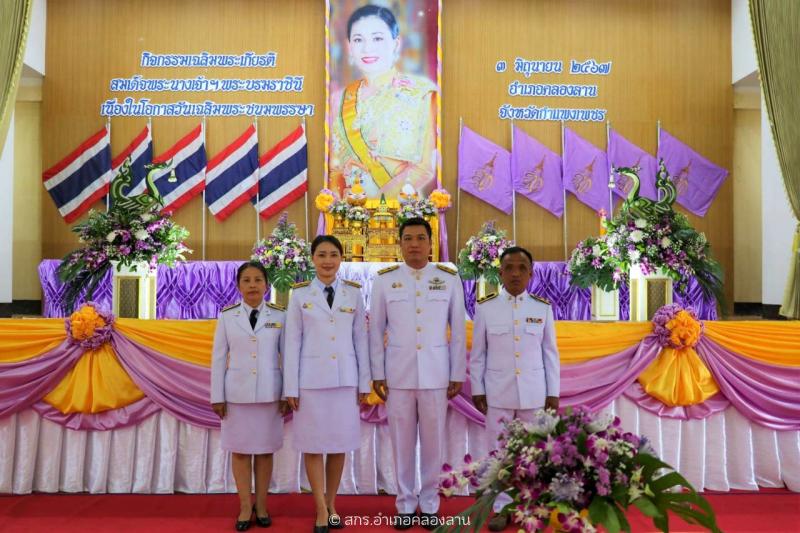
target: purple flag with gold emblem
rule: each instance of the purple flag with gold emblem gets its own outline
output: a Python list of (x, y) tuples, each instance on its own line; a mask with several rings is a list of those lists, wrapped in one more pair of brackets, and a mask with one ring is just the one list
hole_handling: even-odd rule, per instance
[(608, 191), (609, 171), (606, 153), (593, 145), (568, 128), (565, 127), (563, 165), (563, 181), (565, 189), (573, 194), (582, 202), (596, 211), (609, 209), (609, 198)]
[[(610, 128), (607, 152), (610, 168), (625, 167), (639, 167), (638, 175), (640, 182), (639, 196), (657, 201), (658, 197), (655, 182), (657, 163), (654, 157)], [(615, 174), (615, 186), (612, 193), (622, 198), (626, 198), (633, 186), (633, 181), (625, 175)]]
[(662, 129), (660, 132), (658, 154), (659, 159), (663, 159), (667, 170), (673, 180), (677, 193), (677, 202), (691, 212), (700, 217), (705, 215), (728, 174), (727, 170), (714, 164)]
[(515, 126), (513, 130), (513, 149), (511, 157), (511, 172), (514, 190), (547, 210), (557, 217), (562, 217), (564, 210), (563, 187), (561, 173), (561, 160), (560, 156), (526, 133)]
[(463, 127), (458, 152), (458, 185), (461, 189), (486, 202), (507, 214), (512, 214), (512, 189), (510, 167), (510, 155), (509, 151), (495, 144), (472, 131), (468, 127)]

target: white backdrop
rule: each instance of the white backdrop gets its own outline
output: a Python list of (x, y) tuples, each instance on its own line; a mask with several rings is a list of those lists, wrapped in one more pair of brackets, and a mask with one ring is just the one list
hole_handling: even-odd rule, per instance
[[(192, 493), (234, 492), (235, 488), (230, 471), (228, 455), (219, 448), (219, 431), (202, 429), (188, 425), (163, 412), (155, 415), (134, 427), (110, 431), (73, 431), (41, 418), (35, 411), (30, 409), (0, 420), (0, 493), (26, 494), (32, 492), (147, 493), (187, 492)], [(721, 491), (787, 486), (791, 491), (800, 492), (800, 432), (778, 432), (752, 424), (731, 407), (704, 420), (683, 421), (661, 418), (639, 408), (627, 398), (620, 397), (607, 409), (620, 416), (626, 429), (646, 435), (665, 461), (674, 466), (697, 488)], [(396, 489), (387, 427), (362, 422), (362, 447), (348, 456), (340, 494), (374, 494), (380, 489), (393, 494)], [(447, 462), (458, 465), (467, 451), (476, 457), (486, 453), (484, 429), (451, 410), (448, 415)], [(298, 453), (292, 447), (292, 426), (290, 422), (286, 427), (284, 448), (275, 455), (272, 492), (298, 492), (301, 486), (308, 487)]]

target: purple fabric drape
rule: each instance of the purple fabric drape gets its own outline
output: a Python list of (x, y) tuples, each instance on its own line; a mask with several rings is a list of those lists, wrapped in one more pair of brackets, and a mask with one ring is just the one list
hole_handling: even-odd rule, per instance
[(727, 408), (731, 403), (721, 394), (717, 394), (702, 403), (689, 406), (668, 406), (646, 393), (639, 383), (636, 380), (624, 393), (625, 397), (636, 403), (638, 407), (646, 410), (660, 417), (686, 420), (689, 419), (703, 419)]
[(755, 423), (776, 430), (800, 430), (800, 367), (777, 366), (746, 358), (726, 349), (706, 338), (701, 338), (696, 348), (697, 352), (712, 373), (722, 393), (741, 414)]
[(32, 359), (14, 363), (3, 364), (0, 374), (0, 419), (20, 411), (39, 401), (59, 383), (83, 354), (84, 350), (78, 345), (73, 345), (67, 340), (49, 352)]
[(196, 426), (212, 429), (220, 426), (219, 418), (212, 410), (210, 404), (210, 368), (192, 364), (165, 356), (145, 346), (131, 341), (115, 330), (112, 334), (112, 344), (120, 362), (135, 384), (143, 391), (146, 396), (176, 418)]
[(128, 406), (98, 413), (72, 413), (66, 414), (59, 411), (52, 406), (42, 401), (33, 404), (32, 408), (42, 417), (72, 430), (90, 430), (101, 431), (117, 429), (137, 425), (147, 418), (161, 411), (161, 407), (145, 396), (140, 400)]
[(446, 222), (446, 218), (444, 212), (440, 212), (438, 215), (439, 233), (439, 260), (443, 262), (449, 262), (449, 252), (448, 235)]
[(320, 213), (318, 219), (316, 234), (316, 236), (326, 234), (326, 226), (325, 217), (323, 213)]
[[(157, 271), (157, 289), (158, 295), (157, 318), (180, 319), (216, 318), (223, 307), (239, 300), (235, 282), (235, 273), (241, 261), (199, 261), (178, 264), (173, 270), (161, 264)], [(591, 320), (591, 300), (590, 291), (572, 286), (564, 262), (537, 262), (534, 266), (534, 272), (528, 291), (552, 301), (555, 318), (559, 320)], [(63, 317), (63, 298), (64, 288), (55, 273), (59, 260), (43, 260), (38, 267), (43, 294), (43, 317)], [(701, 320), (713, 320), (717, 318), (716, 305), (713, 299), (704, 297), (696, 280), (692, 279), (685, 292), (675, 291), (674, 302), (693, 307)], [(344, 263), (341, 270), (342, 278), (360, 282), (367, 294), (371, 287), (371, 280), (366, 278), (372, 275), (365, 263)], [(111, 309), (111, 273), (99, 285), (92, 300), (107, 308)], [(467, 316), (473, 317), (476, 296), (475, 281), (463, 280)], [(623, 285), (620, 289), (620, 320), (629, 320), (628, 304), (629, 300), (628, 287)]]

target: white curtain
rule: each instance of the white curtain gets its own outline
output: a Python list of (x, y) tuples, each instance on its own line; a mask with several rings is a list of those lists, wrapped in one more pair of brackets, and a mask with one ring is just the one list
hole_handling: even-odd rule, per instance
[[(26, 494), (31, 492), (150, 493), (197, 493), (234, 492), (235, 488), (230, 471), (229, 456), (219, 448), (219, 431), (202, 429), (185, 424), (165, 413), (156, 414), (137, 426), (113, 431), (73, 431), (43, 419), (32, 409), (0, 420), (0, 493)], [(755, 490), (759, 487), (786, 487), (800, 493), (800, 432), (777, 432), (752, 424), (732, 408), (703, 420), (683, 421), (661, 418), (641, 409), (622, 396), (607, 409), (619, 416), (627, 430), (646, 435), (665, 461), (673, 465), (699, 490), (727, 491), (731, 489)], [(362, 447), (347, 457), (340, 494), (375, 494), (381, 489), (394, 494), (396, 487), (387, 427), (362, 423)], [(462, 415), (451, 411), (448, 415), (447, 461), (458, 466), (467, 452), (478, 458), (488, 451), (483, 428), (466, 420)], [(291, 422), (285, 426), (285, 447), (276, 454), (271, 491), (295, 492), (308, 487), (299, 456), (292, 446), (293, 428)]]

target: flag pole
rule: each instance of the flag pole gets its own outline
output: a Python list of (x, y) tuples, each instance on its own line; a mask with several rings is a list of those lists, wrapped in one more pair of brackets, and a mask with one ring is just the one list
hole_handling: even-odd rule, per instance
[[(661, 122), (659, 118), (657, 121), (657, 144), (656, 157), (657, 161), (656, 172), (657, 172), (656, 176), (658, 176), (658, 172), (659, 168), (658, 163), (658, 156), (660, 148), (660, 142)], [(661, 190), (657, 188), (657, 198), (659, 202), (661, 199)]]
[(608, 218), (610, 221), (613, 216), (613, 190), (615, 186), (615, 179), (613, 173), (613, 166), (609, 156), (608, 158), (608, 151), (610, 140), (610, 121), (606, 121), (606, 134), (607, 146), (606, 150), (609, 174), (608, 182), (609, 198), (609, 211)]
[[(110, 114), (107, 118), (106, 126), (107, 132), (109, 139), (109, 151), (110, 149), (111, 126), (111, 119)], [(106, 195), (106, 212), (108, 212), (110, 208), (110, 187), (109, 191)], [(111, 178), (112, 182), (114, 177), (112, 174)]]
[[(460, 202), (461, 195), (460, 182), (457, 174), (457, 204), (456, 237), (456, 252), (457, 254), (459, 249), (460, 243), (460, 222), (461, 200)], [(459, 147), (461, 143), (462, 132), (463, 128), (463, 117), (459, 117)]]
[[(305, 225), (305, 238), (307, 242), (309, 239), (309, 226), (308, 203), (308, 190), (309, 178), (307, 174), (306, 178), (306, 190), (304, 194)], [(306, 141), (307, 143), (306, 128), (306, 120), (304, 115), (302, 118), (303, 135), (306, 136)], [(307, 172), (308, 174), (308, 164), (307, 166)]]
[[(514, 185), (514, 175), (511, 176), (512, 186), (512, 237), (516, 245), (517, 238), (516, 237), (516, 191)], [(511, 146), (512, 158), (513, 160), (514, 144), (514, 122), (512, 118), (510, 122), (511, 128)]]
[[(255, 207), (256, 227), (256, 242), (260, 241), (260, 218), (258, 208), (260, 192), (260, 167), (257, 168), (256, 193), (256, 203)], [(258, 145), (258, 125), (257, 118), (254, 114), (253, 119), (253, 123), (255, 128), (257, 143)]]
[[(206, 192), (204, 187), (202, 194), (202, 200), (201, 204), (202, 214), (201, 218), (202, 222), (202, 233), (201, 257), (204, 262), (206, 258)], [(202, 119), (201, 126), (202, 145), (206, 150), (206, 118), (204, 114)]]
[(568, 261), (567, 249), (568, 245), (567, 244), (568, 231), (567, 224), (567, 199), (566, 188), (563, 183), (565, 177), (563, 173), (565, 150), (565, 124), (563, 119), (561, 122), (561, 151), (562, 155), (561, 159), (562, 163), (562, 190), (564, 207), (562, 222), (563, 222), (563, 238), (564, 260)]

